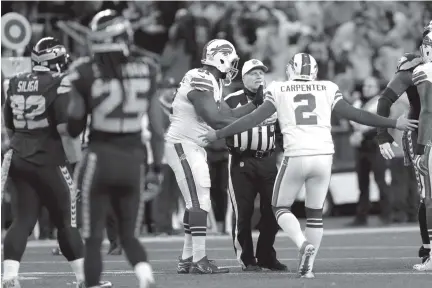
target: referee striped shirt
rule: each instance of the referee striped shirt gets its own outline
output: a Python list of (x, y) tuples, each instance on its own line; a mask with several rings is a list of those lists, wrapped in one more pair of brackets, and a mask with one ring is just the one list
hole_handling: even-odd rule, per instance
[[(255, 151), (264, 151), (273, 150), (275, 147), (275, 129), (277, 117), (276, 113), (258, 126), (241, 133), (235, 135), (231, 137), (227, 138), (227, 146), (230, 148), (238, 148), (242, 151), (250, 150)], [(224, 99), (228, 106), (233, 109), (247, 104), (253, 100), (252, 92), (243, 89), (227, 95)]]

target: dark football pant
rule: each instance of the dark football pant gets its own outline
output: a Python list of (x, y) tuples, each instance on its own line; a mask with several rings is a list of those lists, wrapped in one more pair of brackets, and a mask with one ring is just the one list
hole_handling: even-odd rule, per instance
[(98, 286), (102, 269), (102, 262), (100, 250), (103, 239), (103, 233), (106, 222), (106, 216), (111, 204), (118, 221), (119, 234), (120, 242), (131, 265), (134, 266), (138, 263), (147, 261), (147, 255), (136, 237), (139, 233), (142, 216), (144, 201), (145, 167), (142, 161), (142, 150), (138, 149), (133, 151), (120, 149), (108, 145), (92, 144), (77, 169), (77, 182), (82, 194), (82, 231), (85, 238), (86, 248), (84, 269), (87, 286)]
[(253, 246), (251, 225), (254, 208), (255, 199), (259, 191), (260, 195), (260, 206), (261, 218), (258, 225), (259, 235), (256, 251), (256, 258), (260, 264), (271, 265), (276, 261), (276, 252), (273, 246), (277, 232), (279, 227), (272, 209), (271, 202), (273, 192), (273, 188), (277, 173), (276, 160), (276, 154), (260, 159), (247, 156), (243, 157), (238, 155), (234, 155), (230, 156), (230, 166), (229, 164), (230, 176), (229, 191), (234, 213), (235, 220), (233, 222), (233, 239), (235, 252), (240, 263), (244, 266), (255, 264), (255, 259)]
[(73, 185), (69, 167), (65, 166), (39, 166), (28, 162), (16, 155), (13, 155), (9, 172), (9, 180), (15, 188), (15, 193), (12, 193), (12, 203), (14, 214), (14, 218), (11, 227), (10, 227), (4, 240), (4, 259), (20, 261), (25, 250), (28, 237), (31, 233), (38, 219), (41, 205), (47, 208), (58, 231), (58, 241), (62, 252), (68, 261), (72, 261), (83, 257), (83, 244), (78, 230), (76, 227), (76, 195)]

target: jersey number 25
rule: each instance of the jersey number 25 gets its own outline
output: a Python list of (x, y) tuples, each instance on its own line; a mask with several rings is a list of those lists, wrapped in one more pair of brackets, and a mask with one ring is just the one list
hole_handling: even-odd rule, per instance
[[(150, 80), (145, 78), (139, 79), (123, 79), (125, 80), (113, 79), (107, 80), (98, 79), (93, 83), (92, 90), (92, 95), (96, 100), (101, 97), (105, 98), (93, 109), (92, 118), (92, 127), (100, 131), (114, 133), (131, 133), (141, 131), (141, 119), (148, 108), (148, 104), (147, 95), (150, 89)], [(124, 92), (123, 90), (121, 81), (123, 81)]]

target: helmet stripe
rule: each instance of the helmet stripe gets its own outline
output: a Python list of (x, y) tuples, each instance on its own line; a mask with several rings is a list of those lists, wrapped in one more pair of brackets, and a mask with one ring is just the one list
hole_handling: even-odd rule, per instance
[(306, 76), (310, 76), (311, 70), (311, 63), (309, 54), (303, 53), (302, 52), (302, 57), (301, 66), (302, 64), (300, 75)]

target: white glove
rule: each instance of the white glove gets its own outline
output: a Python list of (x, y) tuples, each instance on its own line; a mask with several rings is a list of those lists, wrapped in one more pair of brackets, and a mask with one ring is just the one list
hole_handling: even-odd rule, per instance
[(381, 144), (379, 146), (381, 155), (386, 159), (389, 160), (394, 158), (395, 156), (395, 155), (393, 151), (391, 146), (392, 145), (395, 147), (399, 147), (397, 143), (395, 142), (394, 142), (391, 144), (388, 141), (387, 143)]

